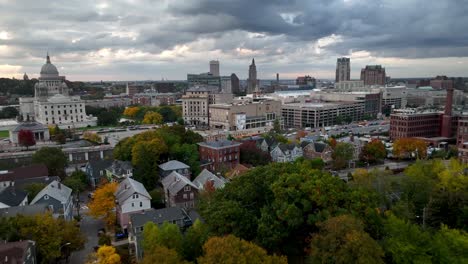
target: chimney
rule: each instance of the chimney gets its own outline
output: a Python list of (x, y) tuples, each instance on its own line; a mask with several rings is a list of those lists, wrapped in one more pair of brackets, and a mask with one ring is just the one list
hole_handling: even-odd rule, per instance
[(58, 189), (61, 189), (61, 184), (62, 183), (58, 182)]
[(450, 81), (449, 85), (446, 90), (447, 91), (445, 108), (444, 110), (444, 114), (442, 118), (442, 122), (441, 135), (443, 137), (450, 138), (452, 135), (452, 112), (453, 92), (453, 83), (451, 82)]

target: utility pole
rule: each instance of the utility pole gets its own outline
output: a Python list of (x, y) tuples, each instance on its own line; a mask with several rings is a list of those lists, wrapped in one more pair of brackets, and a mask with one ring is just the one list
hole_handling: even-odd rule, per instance
[(427, 208), (426, 205), (423, 209), (423, 222), (422, 224), (424, 230), (425, 228), (426, 216), (427, 212)]

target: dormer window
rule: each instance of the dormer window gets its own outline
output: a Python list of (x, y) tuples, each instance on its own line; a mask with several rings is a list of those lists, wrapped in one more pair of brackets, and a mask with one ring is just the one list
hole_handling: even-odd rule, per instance
[(187, 185), (187, 186), (184, 187), (184, 191), (190, 191), (191, 189), (191, 187)]

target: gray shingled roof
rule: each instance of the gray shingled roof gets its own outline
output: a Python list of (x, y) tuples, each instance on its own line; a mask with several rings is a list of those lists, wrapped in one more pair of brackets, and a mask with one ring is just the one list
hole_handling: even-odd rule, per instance
[(197, 189), (199, 188), (189, 180), (189, 179), (174, 171), (171, 173), (162, 180), (162, 184), (165, 190), (168, 190), (170, 194), (175, 195), (183, 188), (187, 185), (189, 185), (194, 188)]
[(215, 189), (223, 188), (224, 187), (226, 182), (225, 180), (218, 177), (217, 176), (206, 169), (204, 169), (193, 181), (193, 182), (199, 189), (203, 189), (207, 181), (213, 181)]
[(128, 170), (133, 170), (133, 166), (132, 166), (130, 161), (126, 161), (114, 160), (111, 165), (111, 166), (106, 169), (112, 172), (112, 174), (119, 176), (127, 173)]
[(37, 122), (25, 122), (21, 123), (12, 130), (12, 132), (18, 132), (21, 130), (39, 131), (40, 130), (47, 130), (48, 128), (41, 124)]
[(24, 200), (27, 196), (27, 192), (18, 189), (17, 190), (15, 186), (10, 186), (0, 192), (0, 203), (2, 203), (11, 207), (20, 205)]
[(47, 206), (43, 204), (35, 204), (33, 205), (19, 206), (4, 208), (0, 209), (0, 217), (14, 217), (18, 215), (30, 216), (43, 213), (47, 210)]
[(159, 169), (160, 168), (165, 171), (175, 170), (182, 169), (189, 169), (190, 167), (184, 163), (181, 162), (176, 160), (171, 160), (167, 162), (159, 165)]
[(147, 191), (143, 184), (137, 181), (130, 178), (126, 178), (125, 180), (120, 183), (117, 190), (115, 194), (117, 200), (119, 204), (121, 204), (135, 193), (145, 196), (151, 199), (150, 195)]
[(159, 225), (163, 224), (165, 222), (171, 222), (175, 220), (184, 219), (191, 221), (188, 215), (183, 208), (176, 207), (168, 207), (170, 208), (154, 209), (152, 208), (143, 212), (136, 213), (130, 214), (130, 219), (132, 226), (136, 227), (143, 226), (148, 222), (152, 222)]
[(111, 166), (113, 161), (114, 160), (95, 160), (93, 161), (89, 161), (89, 166), (91, 167), (93, 176), (92, 174), (91, 176), (94, 178), (101, 178), (100, 171), (105, 170)]
[(314, 144), (315, 150), (316, 152), (321, 153), (324, 151), (327, 146), (327, 144), (322, 142), (315, 142)]
[(37, 194), (35, 198), (32, 200), (30, 204), (34, 204), (39, 200), (46, 194), (51, 197), (61, 202), (62, 203), (66, 203), (70, 197), (72, 192), (72, 189), (64, 185), (57, 181), (53, 181)]
[(287, 150), (291, 151), (297, 146), (294, 144), (286, 144), (280, 143), (278, 146), (283, 153)]

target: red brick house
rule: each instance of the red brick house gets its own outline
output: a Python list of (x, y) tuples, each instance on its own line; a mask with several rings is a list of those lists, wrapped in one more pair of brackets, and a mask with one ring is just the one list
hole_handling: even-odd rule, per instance
[(198, 143), (199, 147), (199, 151), (202, 169), (207, 169), (211, 171), (220, 171), (224, 169), (229, 170), (235, 167), (239, 164), (240, 156), (240, 148), (241, 143), (227, 140), (216, 140), (218, 141), (202, 142)]
[(178, 207), (187, 209), (196, 207), (195, 205), (199, 190), (197, 186), (191, 182), (188, 178), (174, 171), (161, 180), (165, 194), (165, 202), (167, 207)]

